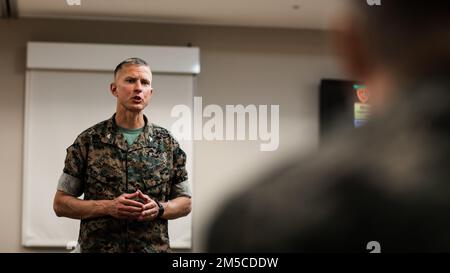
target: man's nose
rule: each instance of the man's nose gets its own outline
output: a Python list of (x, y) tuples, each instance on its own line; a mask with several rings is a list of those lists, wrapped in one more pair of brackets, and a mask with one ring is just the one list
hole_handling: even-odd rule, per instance
[(134, 88), (134, 91), (138, 93), (142, 92), (142, 85), (140, 81), (136, 81)]

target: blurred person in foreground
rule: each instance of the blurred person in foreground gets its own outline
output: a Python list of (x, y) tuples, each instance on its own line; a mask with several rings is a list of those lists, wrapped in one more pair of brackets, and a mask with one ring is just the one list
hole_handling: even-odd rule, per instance
[(370, 6), (363, 0), (351, 2), (352, 8), (336, 30), (338, 50), (346, 67), (353, 77), (363, 81), (371, 92), (372, 115), (369, 123), (359, 130), (334, 132), (320, 148), (318, 153), (309, 158), (292, 159), (261, 178), (248, 189), (227, 201), (212, 223), (207, 242), (207, 252), (367, 252), (366, 245), (373, 240), (381, 247), (381, 252), (450, 252), (450, 171), (449, 164), (450, 78), (450, 3), (446, 1), (409, 1), (405, 0), (383, 1), (381, 6)]

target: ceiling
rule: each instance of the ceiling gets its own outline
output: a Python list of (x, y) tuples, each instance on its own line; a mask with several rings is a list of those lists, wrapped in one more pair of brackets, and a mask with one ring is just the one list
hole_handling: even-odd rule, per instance
[[(345, 8), (345, 0), (8, 0), (16, 2), (18, 18), (61, 18), (130, 21), (161, 22), (187, 24), (263, 27), (290, 28), (315, 29), (328, 29), (335, 15)], [(71, 6), (67, 3), (76, 3)], [(77, 1), (81, 5), (76, 5)]]

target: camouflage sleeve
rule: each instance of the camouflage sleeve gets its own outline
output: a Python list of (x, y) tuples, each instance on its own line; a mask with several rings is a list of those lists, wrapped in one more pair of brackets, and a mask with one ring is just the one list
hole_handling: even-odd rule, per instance
[(172, 182), (173, 184), (177, 184), (182, 182), (188, 179), (188, 175), (186, 169), (186, 156), (185, 152), (181, 149), (177, 141), (174, 138), (173, 143), (174, 146), (173, 151), (173, 171)]
[(62, 191), (73, 196), (78, 197), (82, 195), (84, 190), (82, 181), (79, 178), (63, 173), (60, 178), (58, 182), (57, 190)]
[(58, 185), (57, 189), (77, 197), (83, 193), (84, 189), (83, 179), (85, 170), (85, 165), (86, 151), (79, 137), (77, 140), (67, 149), (67, 153), (64, 166), (63, 173), (58, 181)]
[(173, 138), (173, 143), (174, 147), (173, 152), (173, 172), (171, 189), (169, 198), (171, 199), (183, 196), (191, 197), (191, 193), (190, 186), (189, 182), (187, 181), (188, 177), (186, 166), (186, 155), (184, 151), (180, 147), (178, 142)]
[(183, 182), (176, 184), (172, 184), (170, 192), (169, 200), (172, 199), (179, 197), (183, 197), (182, 196), (191, 198), (192, 194), (191, 193), (190, 185), (188, 181), (183, 181)]

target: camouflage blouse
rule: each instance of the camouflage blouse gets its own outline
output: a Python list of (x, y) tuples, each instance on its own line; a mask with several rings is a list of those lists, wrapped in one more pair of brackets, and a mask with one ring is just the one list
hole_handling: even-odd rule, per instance
[[(84, 194), (84, 200), (111, 200), (125, 193), (132, 193), (139, 189), (153, 199), (162, 202), (182, 196), (190, 196), (189, 187), (187, 183), (186, 155), (177, 142), (166, 129), (150, 123), (144, 115), (145, 127), (134, 143), (129, 145), (122, 134), (118, 132), (114, 116), (110, 119), (99, 123), (81, 133), (67, 150), (64, 170), (58, 184), (58, 189), (77, 197)], [(108, 216), (81, 220), (79, 242), (82, 252), (166, 252), (170, 251), (167, 220), (158, 218), (152, 221), (141, 222), (129, 220), (121, 220)]]

